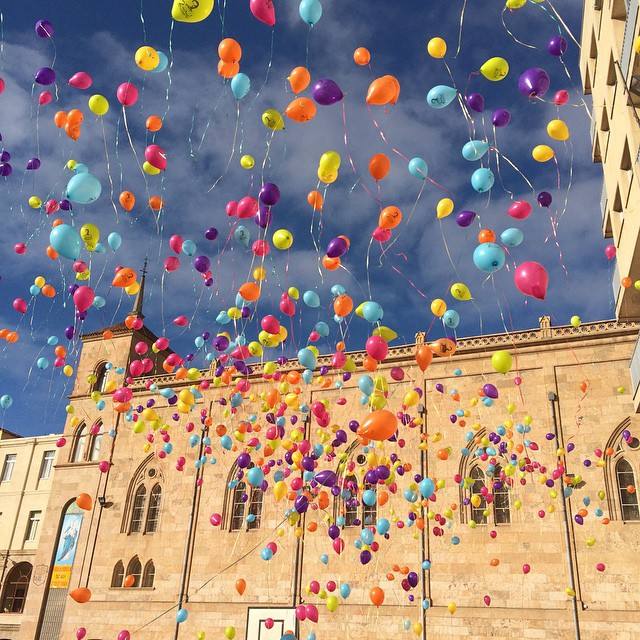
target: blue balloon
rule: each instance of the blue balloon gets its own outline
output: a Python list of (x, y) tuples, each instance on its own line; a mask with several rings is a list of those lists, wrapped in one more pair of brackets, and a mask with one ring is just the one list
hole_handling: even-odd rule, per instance
[(111, 232), (108, 236), (107, 240), (110, 247), (114, 252), (118, 250), (122, 243), (122, 238), (119, 233), (115, 232)]
[(315, 369), (317, 364), (317, 360), (315, 354), (309, 348), (304, 348), (299, 350), (297, 354), (300, 365), (304, 367), (311, 370)]
[(241, 100), (243, 98), (249, 93), (251, 85), (250, 78), (244, 73), (240, 72), (235, 75), (231, 80), (230, 84), (232, 92), (234, 96), (237, 100)]
[(336, 284), (331, 287), (331, 293), (332, 295), (338, 297), (336, 296), (342, 295), (346, 293), (346, 290), (344, 286), (339, 284)]
[(155, 73), (160, 73), (166, 70), (168, 66), (169, 62), (168, 58), (165, 53), (159, 50), (156, 50), (159, 58), (159, 63), (154, 69), (150, 70)]
[(75, 260), (79, 257), (82, 244), (80, 236), (74, 228), (66, 224), (63, 224), (55, 226), (50, 233), (49, 243), (54, 249), (60, 255), (71, 260)]
[(435, 493), (435, 484), (431, 478), (425, 477), (419, 484), (420, 493), (425, 500), (429, 498)]
[(368, 375), (366, 374), (359, 377), (358, 382), (358, 387), (363, 394), (369, 396), (373, 393), (375, 386), (373, 379)]
[(327, 323), (323, 321), (320, 321), (315, 324), (314, 330), (322, 337), (326, 337), (329, 335), (330, 331), (329, 327)]
[(320, 305), (320, 299), (317, 293), (313, 291), (309, 290), (304, 292), (303, 297), (303, 302), (308, 306), (312, 308), (318, 308)]
[(94, 252), (98, 254), (102, 254), (106, 253), (106, 249), (102, 243), (98, 242), (95, 246), (93, 250)]
[(50, 346), (55, 346), (58, 344), (59, 340), (56, 336), (50, 336), (47, 340), (47, 344)]
[(390, 521), (385, 518), (380, 518), (377, 522), (376, 526), (377, 530), (380, 535), (385, 535), (390, 529)]
[(500, 246), (494, 243), (482, 243), (475, 248), (473, 255), (473, 261), (476, 267), (482, 271), (489, 273), (495, 272), (499, 270), (504, 266), (506, 258), (504, 251)]
[(408, 170), (411, 175), (419, 179), (426, 180), (428, 173), (428, 167), (426, 161), (422, 158), (418, 157), (414, 157), (409, 161), (408, 166)]
[(374, 536), (373, 532), (370, 528), (366, 527), (368, 528), (364, 528), (361, 530), (361, 534), (360, 536), (363, 543), (369, 545), (374, 541)]
[(238, 242), (246, 247), (250, 246), (249, 245), (250, 239), (250, 234), (247, 228), (240, 224), (234, 231), (234, 239)]
[(363, 492), (362, 496), (362, 500), (365, 505), (370, 507), (375, 505), (377, 496), (375, 491), (371, 489), (368, 489)]
[(377, 322), (383, 318), (384, 313), (381, 305), (374, 301), (367, 301), (363, 303), (361, 311), (363, 318), (371, 323)]
[(41, 290), (41, 288), (34, 284), (32, 285), (31, 285), (29, 290), (31, 295), (34, 296), (36, 296), (40, 294)]
[(176, 622), (178, 623), (182, 623), (186, 621), (188, 617), (188, 612), (186, 609), (182, 608), (177, 611), (176, 616)]
[(471, 140), (464, 145), (462, 149), (462, 154), (463, 158), (469, 161), (476, 161), (481, 159), (487, 152), (489, 148), (489, 142), (482, 140)]
[(76, 165), (76, 173), (68, 182), (65, 194), (70, 201), (81, 204), (89, 204), (98, 199), (101, 193), (101, 185), (98, 179), (92, 174), (87, 171), (78, 173), (78, 169)]
[(268, 547), (266, 547), (261, 550), (261, 556), (263, 560), (268, 561), (273, 557), (273, 553), (271, 549)]
[(474, 189), (479, 193), (483, 193), (491, 189), (495, 181), (494, 173), (489, 168), (480, 168), (473, 172), (471, 179), (471, 183)]
[(42, 370), (43, 370), (47, 369), (49, 365), (49, 361), (48, 359), (44, 357), (39, 357), (36, 363), (38, 368)]
[(307, 384), (311, 384), (313, 380), (313, 371), (309, 369), (305, 369), (305, 370), (302, 375), (303, 381)]
[(264, 479), (264, 473), (260, 467), (254, 466), (247, 472), (247, 480), (250, 485), (254, 487), (257, 487), (261, 485)]
[(233, 443), (233, 442), (229, 435), (225, 435), (221, 437), (220, 442), (222, 447), (226, 450), (231, 450)]
[(320, 559), (323, 564), (328, 565), (329, 559), (328, 555), (326, 554), (321, 554)]
[(182, 251), (185, 255), (189, 256), (193, 256), (197, 251), (197, 247), (195, 242), (189, 239), (183, 241), (182, 247)]
[(13, 403), (13, 399), (10, 395), (6, 394), (5, 394), (0, 397), (0, 406), (2, 409), (6, 409), (10, 408)]
[(203, 347), (205, 342), (202, 336), (197, 336), (194, 340), (195, 347), (199, 349)]
[(350, 585), (346, 583), (342, 583), (340, 586), (340, 591), (341, 597), (345, 599), (349, 597), (351, 590)]
[(216, 323), (223, 325), (225, 325), (231, 322), (231, 319), (227, 312), (228, 311), (222, 311), (218, 312), (220, 313), (216, 316)]
[(511, 248), (519, 246), (523, 242), (524, 238), (524, 233), (520, 229), (516, 228), (508, 228), (501, 233), (500, 238), (501, 242), (506, 246)]
[(442, 315), (442, 321), (444, 325), (448, 327), (453, 329), (457, 328), (460, 322), (460, 317), (457, 311), (453, 309), (449, 309)]
[(318, 23), (318, 22), (322, 16), (323, 10), (322, 6), (319, 0), (301, 0), (299, 7), (299, 14), (303, 21), (312, 26)]
[(437, 85), (430, 90), (427, 95), (427, 102), (433, 109), (441, 109), (446, 107), (456, 98), (457, 94), (456, 89), (445, 85)]

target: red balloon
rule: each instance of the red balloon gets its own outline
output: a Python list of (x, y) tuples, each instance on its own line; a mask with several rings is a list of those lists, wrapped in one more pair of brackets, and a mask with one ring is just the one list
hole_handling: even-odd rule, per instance
[(514, 281), (518, 289), (524, 294), (541, 300), (545, 300), (548, 284), (548, 274), (544, 266), (534, 261), (521, 263), (516, 269), (514, 275)]
[(514, 201), (510, 206), (508, 210), (508, 215), (516, 219), (526, 219), (530, 214), (532, 210), (531, 204), (526, 201)]
[(24, 314), (27, 310), (27, 304), (25, 300), (21, 298), (16, 298), (13, 302), (13, 308), (20, 313)]
[(74, 292), (73, 297), (74, 303), (78, 311), (82, 312), (87, 310), (92, 304), (94, 300), (95, 296), (94, 292), (92, 288), (87, 286), (81, 286)]
[(568, 91), (564, 90), (560, 90), (555, 93), (553, 101), (555, 105), (561, 106), (567, 103), (569, 99), (569, 95)]
[(138, 98), (138, 89), (132, 83), (126, 82), (119, 85), (116, 93), (118, 101), (124, 106), (128, 107), (133, 105), (137, 102)]

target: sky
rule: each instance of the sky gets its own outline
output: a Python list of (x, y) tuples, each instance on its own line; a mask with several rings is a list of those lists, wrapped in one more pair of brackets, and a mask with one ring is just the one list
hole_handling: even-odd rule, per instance
[[(460, 337), (535, 327), (541, 314), (551, 315), (554, 324), (567, 324), (573, 314), (585, 322), (613, 317), (612, 264), (605, 259), (600, 216), (601, 168), (591, 162), (590, 122), (580, 88), (577, 46), (563, 28), (569, 47), (562, 61), (548, 54), (546, 45), (559, 29), (547, 3), (504, 13), (502, 1), (469, 2), (461, 20), (462, 2), (323, 2), (323, 17), (311, 30), (300, 18), (296, 2), (275, 1), (277, 20), (274, 30), (252, 17), (248, 2), (218, 2), (211, 16), (199, 24), (172, 23), (169, 1), (109, 3), (90, 1), (10, 3), (1, 9), (0, 75), (6, 83), (0, 98), (0, 144), (11, 153), (12, 175), (0, 180), (0, 206), (5, 219), (0, 240), (0, 326), (19, 331), (21, 341), (0, 348), (0, 395), (11, 395), (14, 405), (0, 413), (0, 425), (25, 435), (61, 431), (66, 400), (74, 382), (57, 368), (37, 369), (37, 358), (55, 359), (46, 339), (54, 335), (69, 349), (68, 363), (74, 366), (81, 343), (77, 335), (122, 322), (133, 301), (110, 283), (117, 265), (138, 269), (149, 259), (144, 312), (147, 326), (181, 354), (194, 353), (194, 366), (206, 367), (206, 349), (195, 350), (194, 337), (234, 328), (215, 324), (219, 312), (233, 306), (239, 285), (250, 279), (253, 253), (229, 237), (236, 220), (225, 215), (226, 202), (257, 195), (263, 181), (277, 183), (281, 193), (270, 229), (287, 228), (295, 235), (290, 251), (272, 250), (266, 260), (267, 278), (258, 313), (243, 327), (247, 341), (255, 339), (261, 316), (274, 312), (291, 332), (283, 353), (294, 357), (319, 319), (331, 325), (331, 336), (317, 344), (322, 352), (330, 352), (343, 335), (333, 319), (331, 287), (341, 283), (357, 304), (373, 299), (385, 309), (383, 321), (400, 335), (392, 345), (413, 342), (415, 332), (428, 329), (431, 340), (447, 333), (429, 309), (431, 299), (442, 298), (461, 315), (460, 325), (450, 336)], [(103, 244), (111, 231), (122, 235), (122, 248), (102, 254), (83, 252), (81, 258), (91, 265), (91, 287), (108, 302), (103, 309), (91, 309), (70, 343), (64, 337), (64, 328), (75, 323), (73, 303), (65, 289), (74, 279), (71, 261), (45, 257), (53, 216), (77, 226), (90, 222), (99, 227)], [(488, 140), (500, 152), (500, 172), (491, 153), (496, 182), (489, 195), (475, 193), (469, 176), (479, 164), (463, 160), (460, 149), (470, 138), (469, 127), (456, 101), (442, 111), (429, 108), (425, 97), (431, 86), (453, 83), (443, 62), (428, 56), (425, 43), (436, 35), (448, 41), (446, 61), (458, 90), (483, 94), (487, 109), (474, 117), (475, 138)], [(295, 66), (307, 66), (314, 80), (331, 77), (341, 87), (345, 99), (334, 106), (319, 106), (315, 120), (302, 124), (286, 120), (286, 130), (270, 133), (260, 120), (267, 107), (283, 111), (293, 95), (285, 78)], [(50, 216), (27, 205), (30, 196), (61, 199), (71, 173), (65, 166), (69, 158), (84, 163), (101, 182), (103, 192), (97, 202)], [(506, 266), (490, 278), (474, 266), (472, 257), (480, 227), (500, 232), (515, 225), (525, 233), (525, 243), (509, 251)], [(217, 76), (217, 45), (223, 37), (233, 37), (242, 45), (241, 71), (251, 78), (250, 95), (236, 102), (228, 82)], [(163, 260), (172, 253), (167, 240), (176, 233), (197, 243), (197, 253), (211, 258), (214, 286), (206, 287), (186, 255), (178, 272), (164, 273)], [(544, 264), (551, 280), (545, 301), (524, 297), (513, 284), (514, 266), (530, 259)], [(317, 186), (317, 161), (326, 150), (337, 150), (342, 158), (339, 179), (326, 189), (323, 213), (313, 215), (305, 196)], [(167, 152), (168, 168), (161, 176), (143, 176), (137, 163), (151, 139), (144, 124), (148, 114), (163, 115), (164, 126), (154, 139)], [(402, 89), (395, 107), (366, 107), (365, 98), (370, 81), (387, 73), (397, 77)], [(398, 205), (405, 217), (382, 256), (380, 244), (370, 242), (381, 206)], [(517, 91), (518, 75), (532, 66), (546, 69), (552, 86), (544, 101), (527, 99)], [(323, 305), (313, 310), (299, 301), (291, 324), (276, 308), (281, 293), (291, 287), (318, 292)], [(317, 266), (330, 238), (346, 234), (352, 243), (340, 271), (328, 272)], [(171, 60), (168, 72), (146, 73), (134, 64), (134, 52), (143, 44), (164, 51)], [(39, 109), (33, 75), (38, 68), (52, 65), (57, 74), (56, 101)], [(80, 140), (72, 141), (52, 123), (56, 110), (82, 109), (84, 118)], [(455, 211), (472, 210), (479, 214), (472, 227), (457, 227), (454, 215), (438, 223), (435, 213), (436, 202), (447, 195), (455, 201)], [(491, 83), (476, 72), (493, 55), (508, 59), (511, 71), (503, 81)], [(355, 316), (345, 323), (347, 348), (361, 349), (372, 326)], [(388, 177), (377, 187), (366, 170), (370, 156), (385, 152), (393, 162)], [(131, 81), (141, 90), (138, 102), (123, 113), (115, 94), (118, 84)], [(579, 41), (582, 3), (561, 3), (562, 18)], [(572, 133), (567, 143), (549, 140), (545, 126), (552, 118), (563, 118)], [(423, 157), (433, 182), (424, 183), (409, 174), (404, 157)], [(513, 199), (526, 199), (535, 206), (530, 217), (520, 222), (505, 214)], [(30, 296), (29, 288), (40, 274), (59, 291), (53, 300)], [(111, 108), (103, 119), (90, 114), (86, 101), (94, 92), (107, 96)], [(534, 163), (530, 151), (538, 144), (552, 144), (558, 163)], [(83, 92), (67, 85), (67, 79), (80, 70), (91, 74), (94, 86)], [(490, 113), (499, 107), (511, 111), (511, 125), (493, 132)], [(454, 301), (448, 291), (454, 281), (468, 284), (474, 302)], [(120, 208), (117, 197), (125, 188), (137, 196), (136, 208), (129, 215)], [(56, 28), (53, 40), (37, 38), (34, 23), (47, 18)], [(362, 45), (372, 52), (370, 67), (355, 66), (352, 51)], [(144, 206), (149, 196), (158, 194), (166, 204), (159, 217)], [(570, 91), (569, 105), (558, 108), (549, 101), (559, 88)], [(534, 195), (544, 190), (554, 196), (551, 208), (537, 207)], [(257, 162), (252, 172), (240, 168), (241, 155), (252, 154)], [(30, 303), (26, 314), (20, 315), (11, 306), (17, 296)], [(24, 171), (32, 156), (42, 160), (39, 171)], [(186, 330), (171, 323), (180, 314), (191, 319)], [(213, 226), (220, 232), (217, 241), (205, 240), (204, 231)], [(260, 229), (250, 220), (242, 222), (256, 240)], [(24, 256), (13, 251), (17, 242), (28, 244)]]

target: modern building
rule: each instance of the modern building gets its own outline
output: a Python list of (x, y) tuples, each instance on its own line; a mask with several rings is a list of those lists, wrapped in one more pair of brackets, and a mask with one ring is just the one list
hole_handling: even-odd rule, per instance
[[(400, 430), (398, 443), (363, 447), (347, 425), (366, 416), (357, 384), (365, 354), (352, 354), (359, 371), (340, 386), (332, 373), (301, 389), (300, 396), (308, 406), (324, 401), (332, 418), (326, 428), (293, 407), (286, 411), (289, 449), (303, 437), (322, 450), (317, 469), (333, 470), (340, 478), (337, 493), (302, 488), (313, 504), (299, 519), (290, 512), (297, 496), (290, 475), (284, 498), (248, 484), (248, 469), (237, 466), (245, 443), (253, 464), (286, 470), (277, 460), (294, 454), (276, 446), (251, 447), (251, 437), (269, 428), (266, 407), (275, 383), (254, 372), (243, 387), (243, 403), (230, 410), (231, 387), (215, 383), (213, 369), (187, 379), (161, 370), (166, 352), (154, 355), (154, 370), (130, 383), (132, 413), (115, 412), (109, 390), (122, 387), (130, 362), (157, 338), (150, 330), (119, 326), (85, 335), (64, 433), (68, 445), (59, 450), (54, 483), (33, 566), (46, 568), (43, 579), (31, 581), (20, 633), (1, 637), (46, 640), (75, 637), (76, 629), (85, 628), (87, 640), (111, 640), (126, 628), (134, 639), (222, 637), (225, 627), (234, 627), (237, 640), (279, 640), (287, 630), (303, 637), (363, 639), (397, 637), (405, 631), (422, 640), (513, 638), (552, 640), (636, 640), (640, 626), (640, 513), (636, 489), (640, 480), (640, 418), (634, 413), (628, 366), (639, 325), (613, 321), (552, 328), (546, 316), (536, 329), (460, 340), (453, 358), (435, 358), (424, 376), (415, 365), (416, 344), (392, 348), (381, 369), (389, 383), (389, 409), (413, 415)], [(415, 472), (441, 482), (436, 501), (412, 502), (411, 475)], [(197, 384), (201, 393), (188, 416), (178, 412), (170, 397)], [(506, 348), (515, 356), (514, 370), (505, 376), (491, 369), (491, 353)], [(396, 454), (392, 479), (372, 481), (367, 472)], [(383, 518), (391, 523), (387, 539), (380, 534), (363, 546), (363, 530)], [(297, 361), (282, 365), (280, 385), (299, 386)], [(296, 620), (296, 606), (319, 610), (319, 622)], [(404, 395), (418, 386), (422, 402), (410, 408), (403, 407)], [(490, 382), (498, 388), (500, 398), (492, 403), (477, 390)], [(75, 504), (79, 492), (91, 495), (94, 508), (84, 511)], [(374, 586), (385, 590), (384, 604), (374, 607), (369, 592)], [(103, 389), (107, 406), (99, 412), (95, 392)], [(78, 603), (78, 588), (91, 590), (88, 602)], [(182, 625), (175, 621), (179, 607), (189, 612)], [(511, 441), (491, 448), (499, 432)], [(318, 361), (330, 368), (331, 356)]]
[(54, 435), (31, 437), (21, 437), (3, 428), (0, 432), (0, 638), (24, 638), (20, 631), (23, 614), (30, 586), (34, 584), (42, 584), (49, 568), (45, 565), (38, 565), (35, 558), (52, 485), (57, 451), (56, 442), (60, 436)]

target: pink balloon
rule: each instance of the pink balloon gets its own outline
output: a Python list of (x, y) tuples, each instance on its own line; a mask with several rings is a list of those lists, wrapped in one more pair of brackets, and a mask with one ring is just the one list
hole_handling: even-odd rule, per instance
[(336, 538), (335, 540), (334, 538), (332, 545), (334, 550), (338, 555), (341, 554), (345, 547), (345, 541), (340, 538)]
[(516, 219), (526, 219), (530, 214), (532, 210), (532, 205), (525, 201), (514, 201), (510, 206), (508, 210), (508, 215)]
[(555, 93), (553, 101), (556, 105), (561, 106), (567, 103), (569, 99), (569, 92), (565, 90), (560, 90)]
[(110, 463), (108, 461), (104, 460), (99, 463), (98, 467), (101, 473), (107, 473), (110, 467)]
[[(173, 353), (168, 356), (165, 360), (169, 365), (174, 366), (178, 366), (182, 364), (182, 359), (178, 354), (174, 353)], [(185, 318), (186, 319), (183, 315), (181, 318)]]
[(253, 217), (259, 210), (259, 204), (257, 200), (249, 196), (246, 196), (239, 201), (237, 205), (237, 217), (244, 219)]
[(4, 79), (0, 77), (0, 94), (4, 91), (5, 87), (5, 83)]
[(169, 246), (176, 254), (180, 254), (183, 244), (183, 238), (179, 235), (172, 235), (169, 240)]
[(121, 630), (118, 635), (117, 640), (130, 640), (130, 632), (127, 630)]
[(318, 341), (319, 340), (321, 336), (320, 335), (317, 331), (313, 330), (315, 331), (311, 331), (309, 335), (309, 341), (314, 342)]
[(305, 605), (307, 619), (315, 623), (319, 622), (318, 621), (318, 610), (316, 606), (312, 604)]
[(85, 637), (87, 632), (86, 628), (82, 627), (81, 627), (76, 630), (76, 638), (77, 640), (81, 640)]
[(273, 628), (274, 624), (274, 620), (271, 618), (267, 618), (265, 621), (265, 627), (270, 630), (271, 629)]
[(87, 310), (92, 304), (94, 300), (95, 296), (94, 292), (92, 288), (88, 286), (81, 286), (74, 292), (73, 297), (74, 303), (78, 311), (82, 312)]
[(154, 343), (157, 350), (161, 351), (166, 349), (169, 345), (169, 340), (165, 337), (160, 337)]
[(141, 360), (134, 360), (130, 362), (129, 369), (130, 373), (133, 377), (137, 377), (142, 375), (144, 371), (144, 367)]
[(295, 313), (296, 308), (294, 303), (288, 295), (284, 293), (281, 298), (279, 305), (280, 311), (291, 318)]
[(232, 357), (237, 360), (242, 360), (247, 359), (251, 357), (251, 353), (246, 345), (242, 345), (235, 348), (231, 353)]
[(310, 583), (310, 591), (315, 594), (317, 595), (319, 593), (320, 589), (320, 585), (318, 581), (313, 579)]
[(275, 10), (272, 0), (250, 0), (250, 9), (255, 18), (269, 26), (274, 26), (276, 21)]
[(128, 107), (133, 105), (137, 102), (138, 98), (138, 89), (132, 83), (126, 82), (119, 85), (116, 93), (118, 101), (124, 106)]
[(378, 226), (372, 233), (372, 237), (376, 240), (382, 243), (387, 242), (391, 238), (392, 234), (391, 229), (382, 228)]
[(486, 606), (490, 606), (491, 603), (491, 599), (489, 595), (485, 595), (483, 599)]
[(21, 298), (16, 298), (13, 302), (13, 308), (20, 313), (24, 314), (27, 310), (27, 304), (25, 300)]
[(142, 359), (143, 371), (146, 375), (146, 373), (150, 373), (154, 368), (154, 362), (149, 357)]
[(141, 355), (145, 354), (148, 350), (148, 346), (145, 342), (141, 341), (140, 341), (135, 344), (134, 350), (135, 349), (136, 354)]
[(385, 359), (388, 353), (388, 346), (385, 340), (379, 336), (370, 336), (366, 342), (365, 348), (368, 355), (378, 361), (381, 361)]
[(271, 315), (267, 315), (262, 318), (261, 322), (261, 326), (264, 331), (272, 335), (278, 335), (280, 331), (280, 324), (278, 320), (275, 316)]
[(114, 392), (113, 397), (114, 402), (121, 403), (127, 403), (132, 399), (133, 393), (130, 388), (126, 387), (121, 387)]
[(172, 272), (177, 270), (180, 266), (180, 259), (176, 256), (170, 256), (165, 259), (164, 263), (164, 267), (167, 272)]
[(346, 354), (342, 351), (338, 351), (333, 354), (331, 362), (333, 368), (339, 369), (343, 367), (346, 362)]
[(188, 326), (189, 322), (188, 318), (184, 315), (180, 315), (173, 320), (173, 323), (177, 326), (183, 327)]
[(73, 87), (78, 89), (85, 90), (92, 86), (93, 83), (92, 78), (87, 72), (81, 71), (76, 73), (68, 80), (68, 84)]
[(295, 610), (295, 613), (297, 620), (302, 621), (306, 620), (307, 615), (306, 613), (306, 609), (305, 605), (298, 605)]
[(54, 199), (50, 199), (45, 202), (45, 211), (47, 215), (50, 215), (58, 211), (60, 207), (58, 201)]
[(533, 261), (521, 263), (516, 269), (514, 275), (514, 281), (516, 286), (523, 294), (534, 297), (541, 300), (545, 299), (548, 285), (548, 274), (545, 268), (540, 264)]
[(40, 93), (39, 98), (39, 105), (43, 106), (48, 104), (52, 102), (53, 98), (53, 97), (50, 91), (46, 90)]
[(615, 258), (617, 253), (617, 250), (615, 246), (616, 245), (610, 244), (605, 247), (605, 255), (609, 261)]
[(237, 215), (238, 203), (237, 201), (228, 201), (226, 205), (226, 212), (229, 217), (236, 217)]
[(159, 145), (151, 144), (146, 147), (145, 152), (145, 159), (154, 167), (162, 171), (166, 169), (167, 161), (166, 152)]
[(266, 240), (255, 240), (252, 246), (252, 251), (255, 255), (259, 257), (263, 257), (267, 255), (270, 250), (270, 246)]

